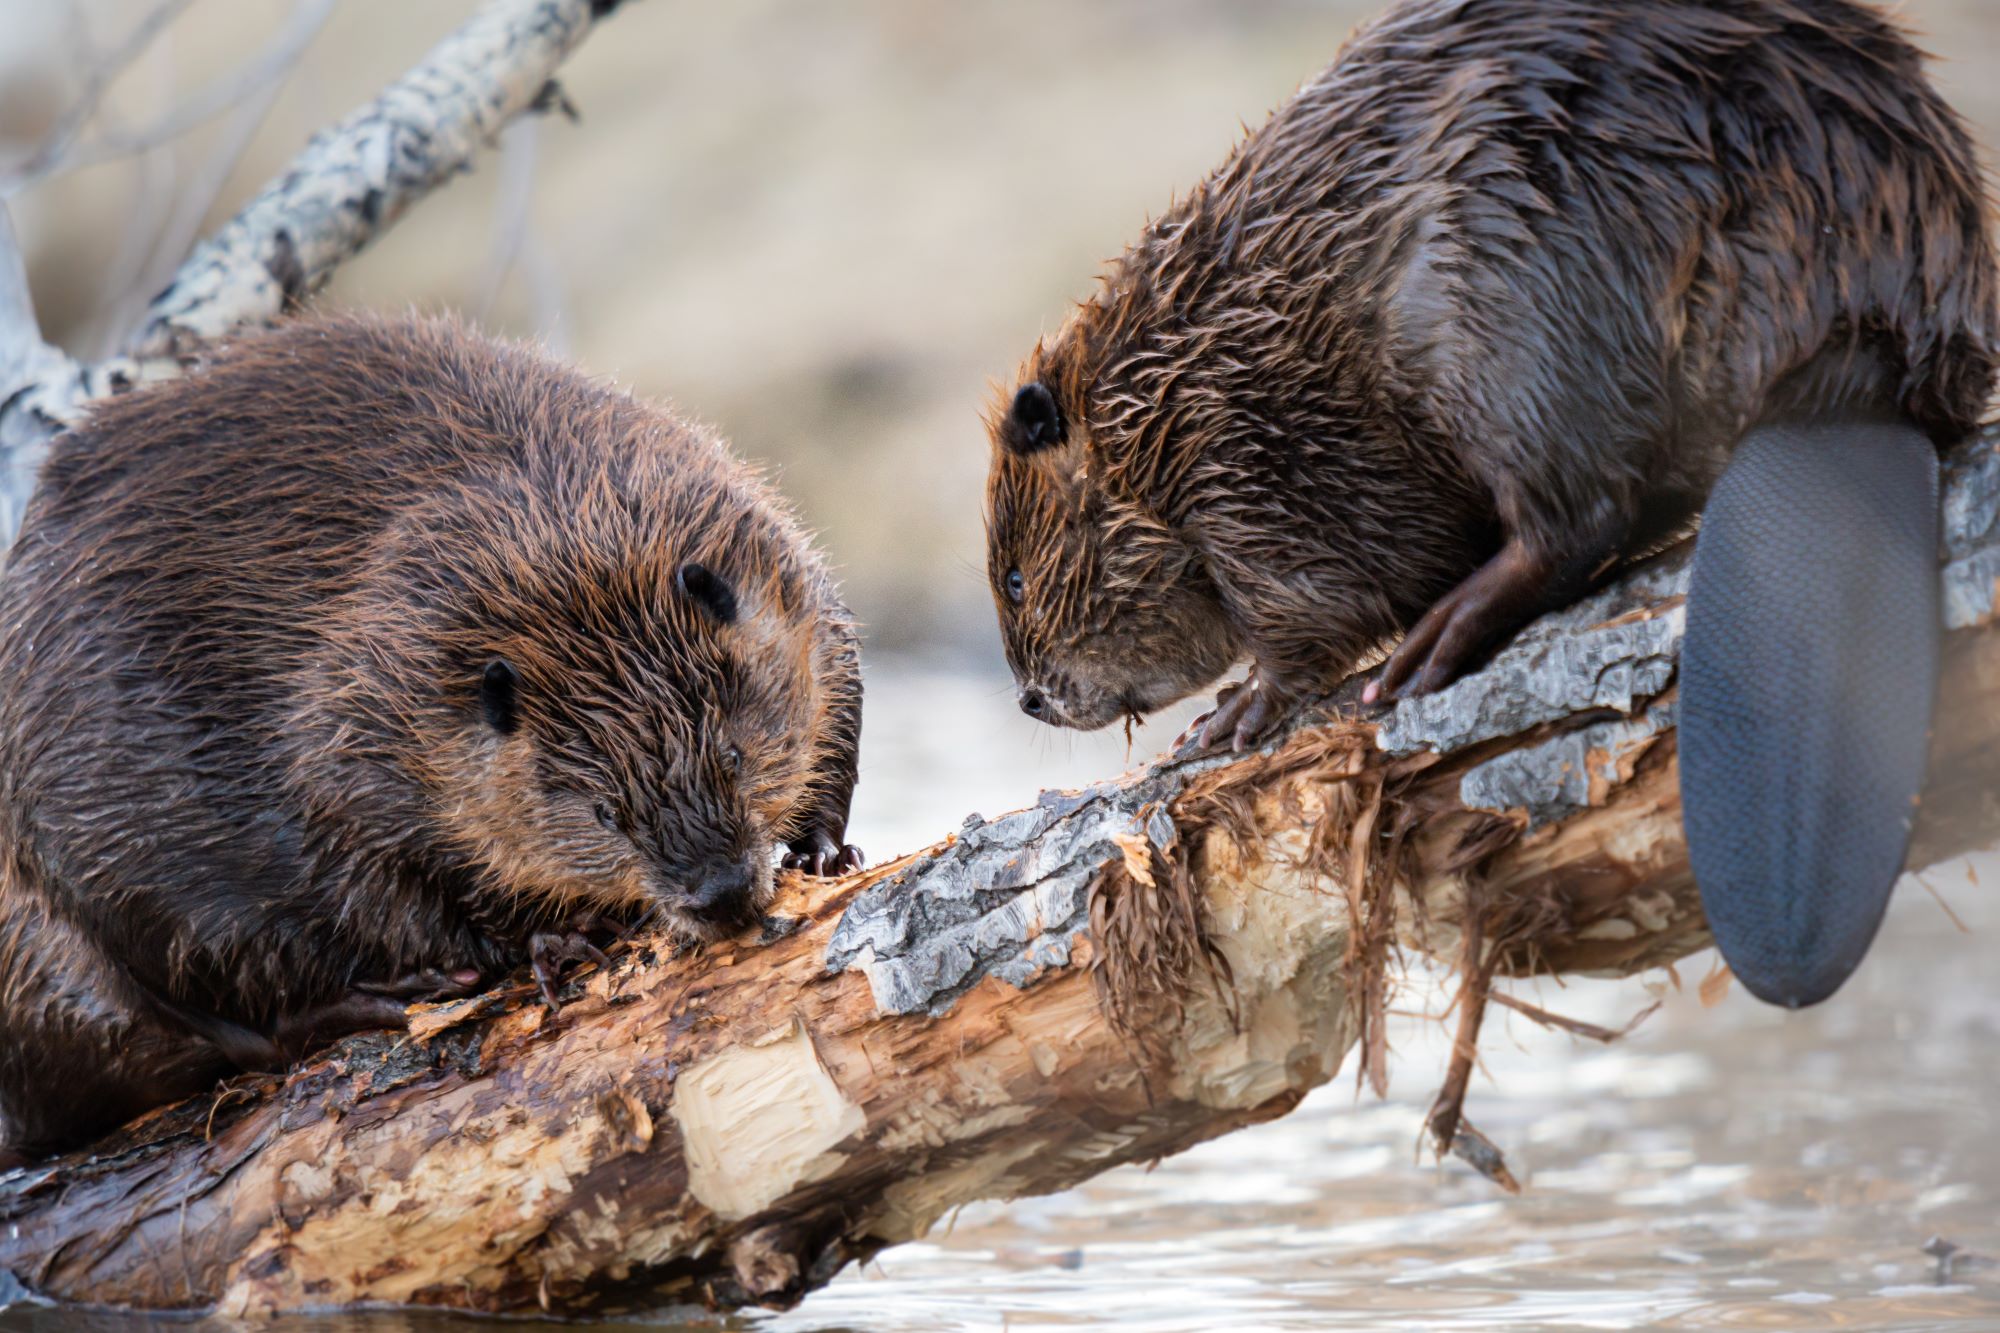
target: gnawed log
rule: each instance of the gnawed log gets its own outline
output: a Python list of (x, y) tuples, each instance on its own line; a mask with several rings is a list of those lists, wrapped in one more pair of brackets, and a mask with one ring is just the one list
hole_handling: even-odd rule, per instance
[[(631, 941), (549, 1016), (525, 979), (492, 994), (413, 1011), (410, 1034), (352, 1039), (278, 1079), (247, 1080), (150, 1118), (95, 1151), (0, 1177), (0, 1278), (57, 1300), (248, 1314), (388, 1302), (489, 1311), (597, 1314), (676, 1303), (785, 1303), (878, 1249), (919, 1235), (959, 1203), (1045, 1192), (1287, 1112), (1359, 1047), (1362, 1071), (1383, 1077), (1382, 1002), (1393, 950), (1419, 950), (1484, 974), (1641, 971), (1707, 943), (1680, 831), (1672, 690), (1687, 565), (1681, 549), (1532, 628), (1474, 678), (1375, 719), (1321, 715), (1249, 757), (1174, 762), (965, 828), (937, 847), (830, 886), (791, 885), (761, 934), (678, 955), (656, 940)], [(1930, 787), (1920, 811), (1918, 865), (1989, 842), (2000, 748), (1999, 455), (1992, 437), (1968, 443), (1951, 461), (1944, 575), (1951, 623)], [(1491, 1175), (1505, 1166), (1447, 1098), (1442, 1140)]]

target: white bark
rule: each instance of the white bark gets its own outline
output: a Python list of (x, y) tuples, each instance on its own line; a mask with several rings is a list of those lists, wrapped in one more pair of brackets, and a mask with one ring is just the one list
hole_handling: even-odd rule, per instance
[(0, 203), (0, 550), (11, 544), (53, 435), (74, 418), (88, 399), (108, 387), (107, 371), (96, 374), (42, 338), (29, 287), (24, 259), (4, 203)]

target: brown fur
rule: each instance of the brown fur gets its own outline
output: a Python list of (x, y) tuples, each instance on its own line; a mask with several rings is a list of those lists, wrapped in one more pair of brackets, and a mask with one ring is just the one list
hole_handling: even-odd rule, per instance
[[(1024, 705), (1052, 722), (1088, 728), (1186, 696), (1244, 656), (1275, 698), (1328, 688), (1486, 564), (1487, 629), (1513, 625), (1687, 522), (1747, 427), (1796, 411), (1884, 411), (1906, 415), (1943, 443), (1976, 424), (1993, 377), (1995, 280), (1979, 172), (1963, 127), (1926, 82), (1919, 53), (1883, 15), (1849, 0), (1406, 0), (1366, 29), (1108, 270), (1100, 291), (1029, 357), (995, 410), (987, 514), (992, 587)], [(1020, 391), (1041, 384), (1056, 418), (1042, 421)]]
[[(709, 937), (744, 924), (771, 893), (773, 849), (839, 847), (853, 784), (860, 698), (854, 630), (823, 565), (772, 493), (712, 435), (519, 348), (489, 342), (449, 322), (329, 317), (243, 340), (187, 379), (107, 402), (56, 445), (0, 590), (0, 1142), (39, 1149), (67, 1143), (293, 1043), (324, 1014), (400, 1008), (365, 998), (374, 988), (515, 964), (527, 934), (593, 916), (662, 919), (689, 936)], [(512, 670), (511, 711), (483, 681), (497, 661)]]

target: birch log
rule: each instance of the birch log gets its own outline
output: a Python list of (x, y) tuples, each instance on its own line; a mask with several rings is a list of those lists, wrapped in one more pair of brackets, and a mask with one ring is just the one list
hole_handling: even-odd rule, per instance
[[(1376, 718), (1320, 715), (1250, 757), (1175, 762), (966, 827), (936, 847), (830, 886), (792, 885), (760, 933), (691, 953), (633, 940), (548, 1015), (525, 979), (482, 997), (412, 1010), (410, 1033), (352, 1038), (279, 1079), (247, 1080), (147, 1119), (91, 1152), (0, 1177), (0, 1283), (62, 1301), (247, 1315), (386, 1302), (489, 1312), (601, 1315), (679, 1304), (784, 1304), (882, 1247), (915, 1237), (960, 1203), (1046, 1192), (1287, 1112), (1348, 1059), (1379, 1078), (1385, 974), (1397, 949), (1441, 955), (1475, 978), (1515, 971), (1629, 973), (1677, 959), (1707, 943), (1679, 822), (1673, 703), (1688, 553), (1680, 549), (1528, 631), (1476, 677)], [(1914, 861), (1922, 865), (1989, 841), (2000, 752), (2000, 438), (1986, 436), (1951, 459), (1943, 571), (1949, 622), (1939, 728)], [(1501, 1180), (1505, 1169), (1447, 1096), (1452, 1123), (1439, 1138)]]

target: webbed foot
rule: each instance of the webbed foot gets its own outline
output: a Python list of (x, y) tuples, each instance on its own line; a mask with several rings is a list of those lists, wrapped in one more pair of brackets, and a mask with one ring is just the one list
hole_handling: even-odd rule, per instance
[[(271, 1039), (278, 1056), (277, 1067), (295, 1061), (307, 1052), (345, 1036), (364, 1031), (401, 1029), (407, 1025), (406, 1003), (400, 999), (353, 990), (333, 1000), (280, 1018)], [(238, 1054), (237, 1062), (247, 1068), (258, 1067)]]
[(476, 969), (467, 967), (454, 969), (425, 968), (385, 981), (355, 983), (354, 990), (368, 995), (386, 997), (408, 1002), (457, 998), (477, 990), (483, 975)]

